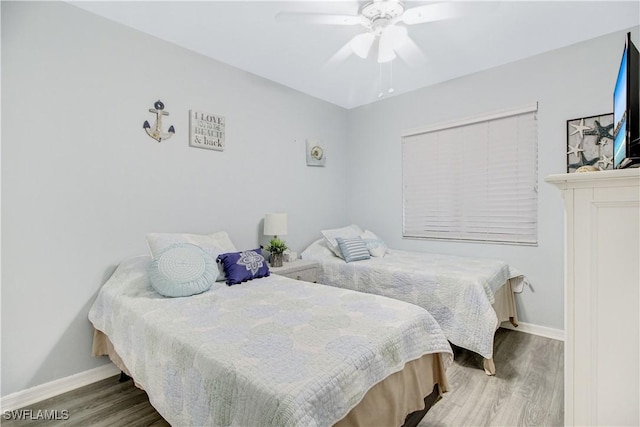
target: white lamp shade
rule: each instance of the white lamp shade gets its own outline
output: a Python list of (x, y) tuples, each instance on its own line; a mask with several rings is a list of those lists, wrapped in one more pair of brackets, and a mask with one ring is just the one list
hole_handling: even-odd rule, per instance
[(394, 51), (394, 47), (397, 42), (395, 38), (396, 35), (392, 29), (396, 27), (387, 27), (381, 34), (378, 46), (378, 63), (383, 63), (391, 61), (397, 56)]
[(288, 218), (286, 213), (271, 213), (265, 215), (264, 222), (264, 235), (269, 236), (282, 236), (287, 234), (287, 222)]

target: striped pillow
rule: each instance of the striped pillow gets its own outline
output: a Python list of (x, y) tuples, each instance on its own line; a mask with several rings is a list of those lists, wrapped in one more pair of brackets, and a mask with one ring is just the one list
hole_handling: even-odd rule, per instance
[(355, 261), (370, 259), (370, 255), (365, 243), (361, 237), (347, 238), (342, 238), (338, 237), (337, 240), (340, 249), (344, 258), (347, 263)]

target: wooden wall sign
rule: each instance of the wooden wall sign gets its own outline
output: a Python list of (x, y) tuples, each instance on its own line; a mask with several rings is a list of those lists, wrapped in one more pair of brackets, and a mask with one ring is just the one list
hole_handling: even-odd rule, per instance
[(190, 132), (189, 145), (193, 147), (203, 148), (212, 150), (223, 151), (225, 147), (225, 117), (205, 112), (190, 110)]

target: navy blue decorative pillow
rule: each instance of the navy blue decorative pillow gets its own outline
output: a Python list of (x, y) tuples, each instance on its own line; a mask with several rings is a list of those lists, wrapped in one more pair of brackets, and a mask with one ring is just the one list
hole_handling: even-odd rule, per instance
[(270, 275), (268, 264), (262, 254), (261, 249), (257, 249), (238, 252), (225, 253), (218, 256), (217, 262), (222, 264), (226, 277), (226, 284), (231, 285), (238, 284), (256, 278), (266, 277)]

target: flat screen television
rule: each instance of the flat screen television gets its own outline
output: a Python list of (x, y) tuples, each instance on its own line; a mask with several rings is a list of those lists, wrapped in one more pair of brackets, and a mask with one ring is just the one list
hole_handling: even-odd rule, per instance
[(614, 137), (613, 168), (617, 169), (640, 166), (640, 56), (638, 50), (631, 41), (631, 33), (627, 33), (624, 49), (614, 90)]

